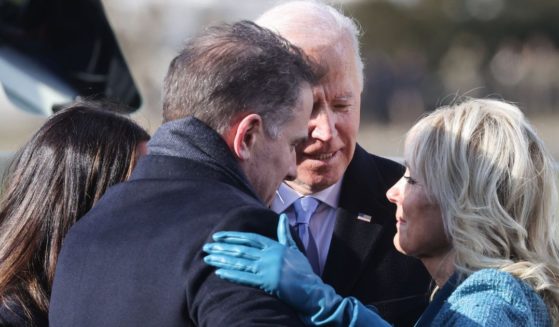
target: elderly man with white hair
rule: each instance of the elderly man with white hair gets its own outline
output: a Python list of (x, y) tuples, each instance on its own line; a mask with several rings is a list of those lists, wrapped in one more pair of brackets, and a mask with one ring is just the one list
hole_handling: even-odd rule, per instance
[(363, 88), (363, 64), (359, 51), (359, 29), (353, 20), (332, 7), (316, 1), (291, 1), (272, 8), (257, 19), (257, 23), (278, 33), (298, 47), (323, 67), (325, 75), (313, 90), (314, 104), (308, 128), (308, 140), (297, 148), (297, 179), (281, 184), (271, 208), (278, 213), (285, 212), (300, 239), (305, 252), (315, 272), (342, 296), (354, 296), (366, 304), (374, 305), (383, 317), (396, 326), (408, 326), (413, 324), (427, 305), (431, 278), (418, 260), (404, 256), (396, 251), (392, 241), (396, 231), (394, 216), (395, 208), (385, 197), (386, 192), (402, 175), (403, 167), (397, 163), (366, 152), (356, 142), (360, 119), (360, 99)]

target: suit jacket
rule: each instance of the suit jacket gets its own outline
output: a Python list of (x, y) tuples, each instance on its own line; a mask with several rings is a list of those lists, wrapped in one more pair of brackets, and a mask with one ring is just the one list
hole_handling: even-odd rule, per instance
[[(396, 232), (395, 206), (387, 200), (385, 193), (404, 173), (403, 167), (397, 163), (368, 153), (358, 145), (352, 160), (344, 176), (333, 235), (322, 278), (327, 283), (333, 286), (340, 295), (356, 297), (365, 304), (375, 306), (383, 318), (397, 326), (413, 326), (427, 305), (430, 288), (431, 278), (419, 260), (400, 254), (393, 245), (393, 238)], [(371, 216), (370, 222), (356, 218), (361, 214)]]
[(256, 232), (274, 238), (278, 216), (264, 206), (253, 191), (222, 138), (211, 129), (193, 117), (164, 124), (149, 142), (149, 155), (141, 159), (130, 180), (111, 188), (93, 209), (72, 227), (66, 238), (59, 258), (53, 289), (49, 315), (51, 326), (166, 326), (301, 326), (294, 311), (275, 298), (257, 289), (224, 281), (215, 276), (214, 269), (203, 263), (202, 247), (215, 231), (232, 230)]

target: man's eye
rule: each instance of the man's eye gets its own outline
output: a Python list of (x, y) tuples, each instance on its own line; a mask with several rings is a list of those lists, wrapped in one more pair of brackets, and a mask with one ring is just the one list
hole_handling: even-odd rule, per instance
[(341, 111), (346, 111), (350, 109), (351, 105), (349, 104), (335, 104), (334, 107), (336, 110)]
[(413, 185), (417, 184), (417, 181), (415, 180), (410, 176), (403, 176), (403, 177), (407, 182), (408, 184)]

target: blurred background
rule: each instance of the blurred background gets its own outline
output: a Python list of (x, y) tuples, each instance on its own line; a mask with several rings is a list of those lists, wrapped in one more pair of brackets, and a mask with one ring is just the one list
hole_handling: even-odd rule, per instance
[[(466, 96), (500, 98), (516, 103), (530, 119), (556, 158), (559, 154), (559, 0), (347, 0), (343, 1), (327, 1), (356, 19), (362, 29), (362, 52), (366, 66), (359, 142), (370, 151), (384, 156), (397, 157), (401, 155), (404, 133), (424, 113)], [(256, 18), (261, 12), (283, 1), (250, 0), (0, 0), (0, 166), (23, 144), (48, 116), (76, 97), (99, 99), (106, 98), (126, 103), (132, 116), (152, 132), (159, 126), (161, 83), (169, 63), (186, 39), (210, 24)]]
[[(346, 6), (346, 11), (359, 21), (363, 29), (363, 54), (366, 61), (366, 81), (362, 108), (363, 118), (360, 139), (371, 151), (393, 156), (400, 156), (402, 149), (402, 134), (425, 112), (465, 96), (505, 99), (518, 105), (530, 119), (556, 158), (559, 158), (559, 52), (557, 47), (559, 39), (559, 1), (551, 0), (522, 1), (516, 0), (392, 0), (388, 1), (364, 1)], [(399, 143), (397, 149), (391, 146)]]

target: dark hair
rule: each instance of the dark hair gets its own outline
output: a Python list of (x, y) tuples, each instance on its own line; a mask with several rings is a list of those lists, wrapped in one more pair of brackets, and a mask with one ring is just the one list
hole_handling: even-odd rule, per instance
[(89, 103), (78, 103), (55, 114), (35, 133), (31, 139), (16, 155), (8, 170), (0, 201), (0, 304), (6, 306), (16, 304), (30, 319), (33, 312), (47, 314), (50, 293), (57, 260), (63, 238), (71, 226), (93, 206), (109, 186), (124, 180), (129, 176), (136, 160), (138, 144), (149, 139), (147, 132), (126, 117), (101, 109), (99, 104)]
[(203, 34), (189, 41), (179, 55), (172, 60), (163, 87), (163, 111), (164, 121), (168, 121), (193, 116), (202, 121), (220, 133), (225, 131), (236, 114), (243, 112), (260, 114), (264, 122), (265, 129), (269, 136), (275, 136), (280, 126), (291, 119), (293, 107), (299, 96), (301, 86), (303, 82), (315, 84), (319, 77), (316, 67), (301, 50), (271, 31), (247, 21), (242, 21), (231, 25), (227, 24), (211, 27)]

